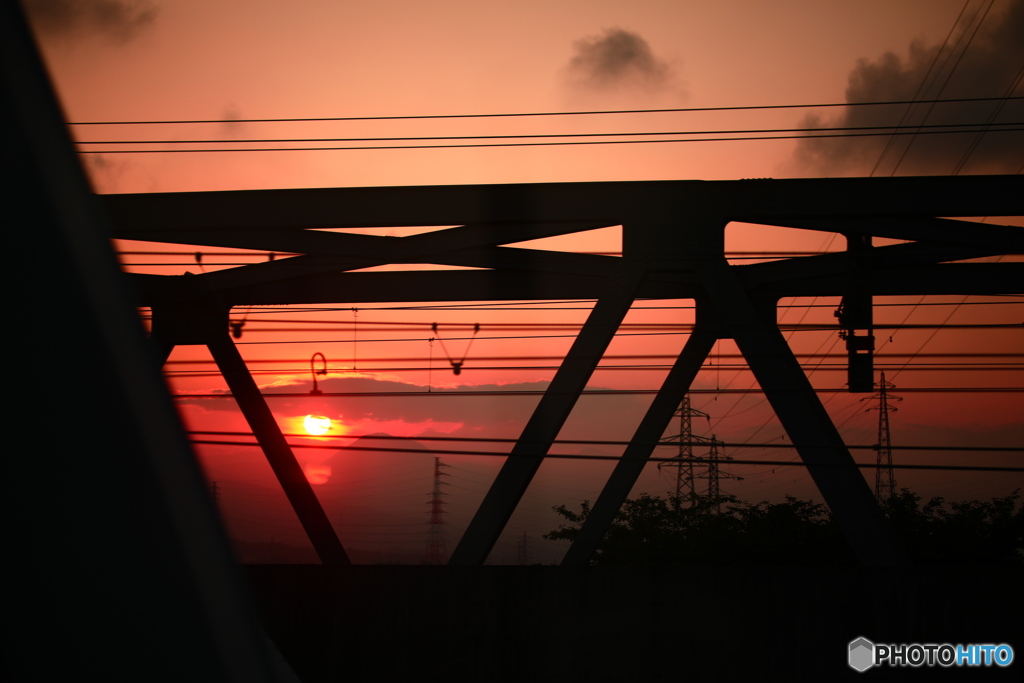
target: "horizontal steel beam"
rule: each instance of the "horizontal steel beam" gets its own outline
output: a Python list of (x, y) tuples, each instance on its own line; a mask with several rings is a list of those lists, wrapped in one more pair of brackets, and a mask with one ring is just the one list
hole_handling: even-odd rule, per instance
[[(473, 300), (484, 301), (547, 299), (597, 299), (607, 286), (608, 276), (541, 272), (481, 271), (425, 271), (346, 273), (333, 272), (293, 277), (272, 282), (248, 282), (218, 290), (218, 299), (228, 305), (342, 304), (350, 303), (464, 301), (471, 295)], [(969, 263), (965, 264), (937, 264), (889, 269), (871, 274), (868, 283), (872, 295), (880, 296), (947, 294), (996, 294), (1021, 293), (1024, 277), (1024, 263)], [(841, 296), (849, 290), (849, 270), (809, 273), (796, 263), (791, 270), (777, 269), (770, 278), (762, 278), (749, 266), (734, 266), (741, 283), (763, 294), (777, 297), (800, 296)], [(159, 301), (188, 301), (204, 296), (204, 292), (192, 284), (202, 276), (189, 278), (148, 275), (133, 275), (139, 294), (138, 305), (147, 306)], [(646, 280), (638, 293), (639, 298), (695, 298), (703, 291), (694, 278), (683, 274), (677, 276), (655, 273)]]
[[(968, 295), (1024, 294), (1024, 263), (942, 263), (889, 269), (870, 273), (864, 292), (876, 296)], [(806, 277), (795, 280), (779, 280), (754, 287), (759, 293), (782, 297), (807, 296), (842, 296), (849, 290), (849, 272), (842, 272), (818, 277)], [(745, 283), (742, 267), (737, 267), (737, 276)]]
[(776, 218), (977, 216), (981, 215), (1024, 215), (1024, 176), (935, 176), (925, 177), (701, 181), (644, 181), (632, 182), (306, 189), (110, 195), (100, 197), (117, 235), (183, 230), (247, 230), (275, 228), (285, 229), (489, 224), (496, 230), (503, 224), (567, 222), (567, 233), (580, 223), (616, 225), (690, 213), (741, 221), (764, 221)]
[(804, 277), (817, 277), (838, 273), (847, 273), (897, 269), (907, 267), (1001, 255), (1003, 251), (991, 247), (969, 246), (943, 243), (916, 242), (861, 249), (854, 252), (846, 251), (739, 266), (737, 270), (747, 287), (781, 281), (792, 281)]
[[(1024, 253), (1024, 228), (996, 224), (923, 217), (910, 217), (896, 218), (885, 216), (860, 218), (840, 217), (812, 218), (782, 218), (770, 221), (770, 225), (820, 231), (867, 235), (906, 240), (924, 240), (990, 248), (1006, 253)], [(1017, 206), (1016, 213), (1024, 212), (1024, 207)]]

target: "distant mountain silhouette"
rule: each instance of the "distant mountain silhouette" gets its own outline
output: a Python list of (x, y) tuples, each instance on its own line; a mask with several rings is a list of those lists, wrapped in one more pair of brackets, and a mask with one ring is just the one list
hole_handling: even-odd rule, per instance
[(322, 463), (332, 469), (328, 484), (341, 484), (379, 478), (407, 471), (413, 471), (427, 468), (429, 462), (425, 456), (433, 455), (427, 446), (411, 438), (394, 437), (385, 433), (375, 433), (360, 437), (335, 453)]
[[(330, 467), (330, 475), (325, 483), (314, 485), (313, 489), (352, 560), (358, 563), (415, 563), (422, 559), (427, 537), (428, 505), (433, 484), (434, 459), (431, 449), (415, 439), (395, 437), (385, 433), (375, 433), (357, 438), (319, 463), (318, 467)], [(302, 563), (312, 561), (313, 556), (304, 532), (279, 485), (270, 479), (265, 484), (223, 479), (218, 482), (219, 503), (239, 553), (247, 562)]]

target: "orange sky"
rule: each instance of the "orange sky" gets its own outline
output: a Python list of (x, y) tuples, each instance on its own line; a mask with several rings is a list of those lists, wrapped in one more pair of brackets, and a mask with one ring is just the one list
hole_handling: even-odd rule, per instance
[[(124, 14), (101, 21), (87, 11), (46, 13), (27, 0), (66, 114), (73, 121), (107, 121), (423, 115), (844, 102), (852, 85), (880, 99), (897, 99), (892, 83), (913, 82), (927, 49), (942, 43), (964, 5), (963, 0), (725, 1), (716, 3), (567, 1), (494, 4), (467, 1), (366, 3), (174, 0), (123, 3)], [(872, 170), (838, 145), (814, 152), (832, 166), (810, 166), (810, 147), (783, 141), (475, 149), (175, 154), (84, 154), (98, 192), (186, 191), (291, 187), (764, 177), (803, 175), (867, 175)], [(588, 304), (567, 303), (548, 311), (390, 310), (369, 306), (332, 312), (249, 313), (240, 346), (246, 360), (290, 359), (290, 363), (253, 364), (260, 383), (309, 390), (309, 355), (324, 352), (332, 372), (320, 387), (330, 391), (491, 386), (540, 387), (553, 376), (555, 361), (523, 361), (530, 369), (482, 371), (487, 356), (558, 356), (567, 350), (571, 337), (527, 341), (513, 337), (572, 331), (508, 330), (502, 324), (582, 323)], [(805, 126), (806, 109), (781, 111), (471, 120), (73, 127), (79, 141), (488, 135), (779, 128)], [(347, 400), (315, 406), (297, 400), (271, 399), (287, 432), (307, 410), (345, 420), (350, 433), (516, 437), (535, 399), (424, 398)], [(341, 496), (349, 520), (388, 518), (402, 530), (391, 537), (354, 525), (341, 540), (377, 549), (415, 548), (425, 519), (430, 467), (427, 456), (410, 456), (410, 474), (348, 463), (346, 483), (322, 470), (333, 451), (298, 449), (299, 460), (317, 471), (323, 497)], [(1020, 394), (907, 394), (893, 422), (894, 442), (1017, 445), (1022, 443)], [(228, 522), (240, 535), (300, 541), (258, 450), (208, 445), (199, 450), (225, 501), (237, 495)], [(594, 499), (609, 465), (555, 461), (545, 464), (492, 559), (507, 555), (524, 530), (533, 535), (537, 558), (553, 562), (560, 554), (537, 537), (558, 525), (550, 505)], [(759, 395), (700, 394), (693, 404), (712, 415), (709, 428), (726, 441), (784, 442), (782, 431)], [(902, 330), (889, 342), (878, 332), (882, 352), (1020, 352), (1021, 331)], [(626, 440), (650, 396), (583, 399), (562, 438)], [(1019, 322), (1024, 304), (960, 306), (959, 297), (933, 297), (919, 307), (880, 307), (876, 323), (912, 323)], [(499, 459), (452, 456), (450, 548), (493, 474)], [(899, 481), (930, 495), (1006, 495), (1022, 478), (988, 474), (898, 474)], [(735, 467), (745, 482), (724, 482), (722, 488), (749, 500), (816, 493), (798, 468)], [(844, 247), (841, 238), (732, 226), (728, 249), (836, 250)], [(822, 394), (849, 443), (874, 444), (877, 413), (865, 413), (861, 395)], [(896, 378), (898, 386), (1020, 386), (1020, 372), (906, 372)], [(923, 136), (896, 167), (896, 150), (886, 152), (886, 169), (949, 174), (962, 153)], [(1019, 0), (996, 0), (961, 68), (983, 70)], [(181, 408), (191, 429), (241, 431), (245, 425), (228, 400), (196, 399)], [(723, 341), (719, 359), (698, 377), (697, 388), (748, 389), (753, 381)], [(174, 267), (136, 266), (133, 270), (171, 275), (249, 259), (205, 254), (201, 268), (190, 256), (134, 255), (127, 263), (170, 262)], [(617, 338), (608, 354), (674, 354), (686, 338), (677, 333)], [(656, 389), (664, 372), (607, 370), (596, 373), (591, 387)], [(483, 325), (461, 376), (453, 376), (430, 327), (434, 321), (456, 355), (473, 323)], [(991, 172), (1024, 146), (1019, 132), (999, 141), (1006, 155), (981, 149), (964, 172)], [(823, 307), (780, 309), (780, 323), (832, 323), (835, 300), (806, 301)], [(840, 350), (834, 331), (795, 331), (790, 338), (796, 352)], [(632, 312), (626, 323), (686, 323), (693, 311), (682, 309)], [(619, 238), (615, 230), (570, 242), (570, 249), (614, 252)], [(177, 390), (205, 393), (223, 388), (223, 382), (201, 375), (171, 380)], [(313, 332), (272, 332), (285, 320), (320, 321), (336, 329)], [(652, 466), (635, 491), (665, 492), (672, 482)], [(816, 387), (842, 387), (845, 374), (820, 368), (811, 377)], [(736, 451), (735, 457), (794, 458), (791, 451)], [(206, 359), (199, 349), (177, 349), (171, 361)], [(391, 371), (371, 358), (404, 358), (389, 365), (430, 369)], [(823, 121), (857, 123), (832, 110), (817, 110)], [(876, 159), (884, 140), (866, 140), (859, 148)], [(950, 90), (941, 96), (1002, 96), (993, 84), (992, 94)], [(982, 17), (984, 2), (971, 0), (964, 15)], [(121, 250), (164, 250), (153, 245), (125, 242)], [(469, 444), (469, 449), (504, 450), (506, 445)], [(951, 461), (947, 456), (929, 454), (919, 461)], [(172, 362), (174, 373), (198, 368)], [(400, 332), (378, 328), (405, 322)], [(616, 454), (606, 445), (589, 451)], [(986, 457), (994, 465), (1013, 458)], [(854, 456), (870, 462), (870, 450)]]
[[(942, 43), (964, 5), (962, 0), (851, 0), (844, 2), (734, 0), (715, 3), (565, 1), (551, 4), (532, 0), (500, 6), (470, 1), (349, 3), (221, 0), (217, 2), (141, 0), (130, 6), (154, 10), (146, 22), (131, 14), (113, 27), (76, 14), (78, 30), (42, 16), (36, 22), (70, 120), (84, 121), (412, 115), (843, 102), (850, 73), (859, 60), (880, 61), (887, 52), (908, 63), (913, 41), (927, 47)], [(291, 187), (759, 177), (803, 174), (789, 163), (794, 141), (581, 147), (248, 154), (109, 155), (91, 158), (99, 191), (127, 192)], [(556, 119), (269, 125), (265, 124), (74, 128), (80, 140), (383, 136), (703, 129), (798, 126), (806, 110), (753, 114), (629, 116)], [(601, 39), (617, 29), (637, 39), (632, 60)], [(1012, 0), (996, 0), (982, 36), (1005, 14)], [(603, 60), (626, 59), (620, 72)], [(835, 174), (864, 174), (858, 168)]]

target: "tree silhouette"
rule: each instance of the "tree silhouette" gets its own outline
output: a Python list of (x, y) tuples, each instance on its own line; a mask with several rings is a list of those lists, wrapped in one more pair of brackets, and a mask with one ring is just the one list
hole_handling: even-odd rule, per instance
[[(784, 564), (852, 565), (857, 562), (825, 505), (787, 495), (784, 503), (748, 503), (731, 496), (699, 498), (692, 507), (670, 495), (664, 498), (645, 493), (626, 501), (599, 545), (591, 564), (612, 565), (635, 564), (676, 565), (713, 564), (717, 565)], [(1024, 513), (1018, 505), (1019, 491), (990, 501), (966, 501), (947, 504), (939, 497), (920, 507), (920, 497), (905, 488), (882, 506), (915, 562), (920, 564), (1024, 566)], [(552, 509), (568, 522), (543, 537), (550, 540), (572, 540), (590, 512), (590, 501), (583, 501), (578, 512), (560, 504)]]
[(921, 497), (904, 488), (883, 505), (883, 509), (903, 541), (912, 558), (918, 563), (960, 565), (1001, 565), (1024, 566), (1024, 509), (1017, 504), (1020, 497), (1019, 488), (1007, 496), (986, 502), (977, 500), (946, 503), (942, 497), (934, 497), (924, 505), (920, 505)]

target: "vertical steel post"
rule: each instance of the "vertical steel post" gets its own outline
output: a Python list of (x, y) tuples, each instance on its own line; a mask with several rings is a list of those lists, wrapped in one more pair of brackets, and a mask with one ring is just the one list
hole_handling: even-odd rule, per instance
[(848, 244), (847, 250), (855, 259), (856, 267), (850, 276), (849, 290), (842, 298), (840, 306), (835, 314), (841, 327), (840, 336), (845, 340), (848, 356), (848, 388), (850, 392), (873, 392), (874, 370), (873, 299), (870, 289), (870, 262), (872, 239), (869, 235), (852, 234), (846, 236)]

